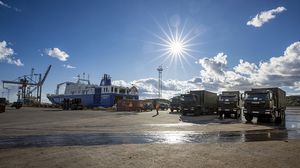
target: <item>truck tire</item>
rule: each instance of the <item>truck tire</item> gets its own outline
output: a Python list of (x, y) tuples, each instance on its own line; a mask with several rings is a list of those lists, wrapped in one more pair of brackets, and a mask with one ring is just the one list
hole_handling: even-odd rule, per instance
[(237, 111), (234, 115), (234, 119), (238, 119), (238, 113)]
[(276, 118), (276, 123), (281, 123), (285, 121), (285, 112), (284, 111), (280, 111), (280, 116)]
[(273, 123), (277, 122), (277, 118), (275, 114), (276, 113), (271, 113), (270, 120), (271, 123)]
[(253, 117), (253, 115), (247, 115), (249, 114), (245, 115), (245, 119), (249, 122), (252, 121)]
[(220, 119), (223, 119), (223, 113), (221, 111), (219, 114)]
[(241, 118), (241, 110), (238, 110), (238, 118)]
[(281, 117), (281, 122), (285, 122), (285, 111), (283, 111)]
[(173, 109), (169, 110), (172, 112), (173, 112)]

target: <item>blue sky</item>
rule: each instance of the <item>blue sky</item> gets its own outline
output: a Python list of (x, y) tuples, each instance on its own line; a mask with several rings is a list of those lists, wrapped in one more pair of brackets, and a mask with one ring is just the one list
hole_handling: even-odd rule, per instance
[[(45, 84), (45, 93), (53, 92), (57, 83), (72, 79), (76, 75), (83, 72), (89, 73), (91, 80), (98, 84), (103, 73), (108, 73), (116, 80), (123, 80), (127, 82), (151, 77), (156, 78), (157, 74), (156, 68), (161, 64), (164, 58), (156, 59), (162, 53), (154, 52), (160, 48), (151, 43), (161, 42), (154, 34), (164, 37), (159, 25), (166, 29), (168, 24), (172, 23), (172, 19), (176, 18), (181, 29), (186, 21), (185, 31), (195, 30), (198, 36), (189, 43), (196, 44), (190, 48), (195, 51), (189, 53), (194, 57), (186, 57), (188, 63), (184, 62), (184, 68), (170, 64), (168, 58), (164, 63), (166, 69), (163, 74), (164, 79), (169, 79), (183, 81), (195, 78), (203, 78), (200, 71), (205, 69), (200, 61), (205, 58), (212, 58), (219, 53), (226, 53), (226, 70), (231, 69), (239, 64), (240, 59), (259, 65), (260, 61), (267, 61), (274, 57), (282, 56), (287, 47), (299, 40), (300, 26), (299, 18), (300, 14), (300, 1), (271, 1), (267, 0), (251, 1), (236, 0), (212, 1), (186, 0), (154, 0), (148, 1), (144, 0), (106, 0), (91, 0), (87, 1), (77, 0), (24, 0), (20, 1), (14, 0), (1, 0), (0, 7), (0, 42), (6, 41), (6, 47), (14, 50), (13, 58), (21, 60), (24, 66), (17, 66), (13, 64), (9, 64), (4, 59), (0, 63), (0, 79), (11, 80), (28, 73), (33, 66), (37, 72), (44, 72), (49, 64), (54, 65)], [(251, 26), (246, 23), (261, 12), (277, 8), (283, 6), (286, 10), (276, 14), (276, 18), (271, 19), (260, 27)], [(57, 48), (70, 56), (64, 61), (48, 56), (46, 49)], [(293, 84), (280, 84), (280, 86), (289, 87), (297, 91), (297, 78)], [(64, 63), (77, 68), (70, 69), (63, 67)]]

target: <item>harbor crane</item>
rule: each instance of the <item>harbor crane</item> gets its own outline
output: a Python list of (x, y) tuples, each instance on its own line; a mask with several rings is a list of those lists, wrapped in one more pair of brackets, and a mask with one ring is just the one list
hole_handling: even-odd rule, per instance
[[(30, 75), (25, 75), (18, 78), (18, 80), (14, 81), (3, 80), (2, 82), (3, 84), (3, 88), (7, 88), (5, 86), (5, 84), (11, 84), (18, 85), (18, 95), (17, 93), (18, 98), (18, 102), (22, 102), (24, 104), (29, 104), (36, 103), (41, 104), (42, 94), (42, 87), (46, 79), (51, 68), (51, 65), (49, 65), (43, 77), (42, 78), (42, 74), (35, 74), (34, 71), (33, 67)], [(34, 91), (36, 94), (36, 96), (33, 95)]]

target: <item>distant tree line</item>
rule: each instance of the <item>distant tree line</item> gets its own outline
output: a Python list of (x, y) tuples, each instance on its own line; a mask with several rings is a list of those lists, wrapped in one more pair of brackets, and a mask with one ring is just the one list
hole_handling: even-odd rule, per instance
[(287, 106), (300, 106), (300, 95), (294, 95), (296, 96), (292, 95), (294, 96), (287, 96)]

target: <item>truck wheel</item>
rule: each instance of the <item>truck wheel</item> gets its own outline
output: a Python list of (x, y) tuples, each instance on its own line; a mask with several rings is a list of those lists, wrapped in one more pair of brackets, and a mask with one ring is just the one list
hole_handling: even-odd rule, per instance
[(280, 111), (280, 116), (276, 118), (276, 123), (280, 123), (284, 122), (285, 118), (285, 112), (284, 111)]
[(237, 112), (238, 118), (241, 118), (241, 110), (238, 110)]
[(173, 109), (171, 109), (171, 112), (173, 112)]
[(238, 119), (238, 114), (237, 111), (234, 115), (234, 119)]
[(252, 115), (245, 115), (245, 119), (250, 122), (251, 120), (252, 122), (253, 116)]
[(285, 122), (285, 111), (284, 111), (280, 114), (282, 114), (281, 117), (281, 122)]
[(220, 113), (219, 115), (220, 119), (223, 119), (223, 113)]
[(275, 123), (277, 120), (277, 118), (274, 113), (271, 113), (270, 122)]

